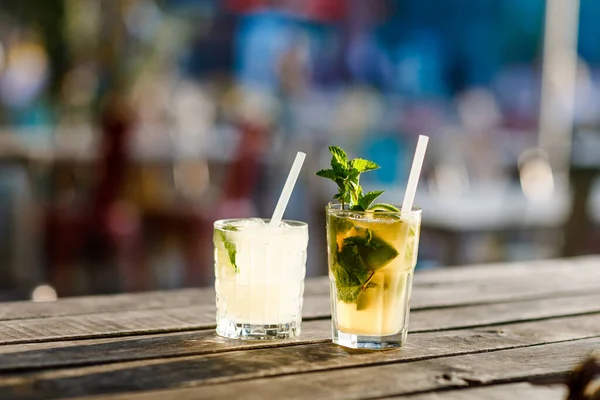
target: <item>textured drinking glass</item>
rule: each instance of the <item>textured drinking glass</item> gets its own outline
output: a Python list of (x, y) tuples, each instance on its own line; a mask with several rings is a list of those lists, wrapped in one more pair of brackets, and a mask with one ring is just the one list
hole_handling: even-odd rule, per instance
[(300, 331), (308, 237), (308, 225), (302, 222), (292, 221), (283, 221), (278, 228), (268, 227), (268, 219), (249, 218), (243, 219), (220, 220), (214, 223), (214, 235), (215, 281), (217, 309), (217, 335), (238, 339), (280, 339), (298, 336)]
[(407, 333), (413, 272), (416, 263), (421, 219), (421, 212), (418, 208), (408, 212), (358, 212), (342, 209), (341, 205), (330, 203), (326, 209), (327, 225), (328, 258), (331, 295), (333, 342), (346, 347), (357, 348), (379, 349), (402, 346), (406, 339)]

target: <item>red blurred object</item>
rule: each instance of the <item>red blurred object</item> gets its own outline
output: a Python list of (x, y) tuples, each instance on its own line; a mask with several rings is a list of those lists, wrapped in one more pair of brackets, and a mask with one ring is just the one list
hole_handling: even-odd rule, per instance
[(346, 16), (347, 10), (347, 0), (224, 0), (224, 4), (226, 9), (231, 12), (243, 14), (255, 12), (262, 9), (273, 8), (281, 9), (301, 17), (316, 21), (327, 22), (343, 20)]
[(118, 97), (110, 97), (107, 102), (107, 107), (101, 118), (102, 137), (101, 152), (97, 167), (99, 172), (98, 181), (92, 191), (91, 202), (87, 205), (53, 205), (47, 210), (46, 227), (46, 242), (49, 264), (49, 273), (50, 283), (57, 288), (59, 295), (72, 294), (75, 287), (76, 264), (84, 254), (101, 262), (101, 268), (108, 264), (104, 262), (109, 256), (113, 258), (119, 272), (122, 290), (140, 290), (149, 288), (147, 274), (141, 273), (141, 224), (136, 208), (120, 199), (121, 191), (125, 182), (129, 160), (129, 144), (132, 122), (132, 114)]
[(250, 197), (252, 190), (256, 185), (259, 177), (260, 161), (260, 157), (267, 145), (267, 133), (265, 128), (254, 124), (246, 123), (241, 126), (240, 130), (242, 138), (233, 161), (229, 169), (225, 183), (223, 197), (222, 201)]

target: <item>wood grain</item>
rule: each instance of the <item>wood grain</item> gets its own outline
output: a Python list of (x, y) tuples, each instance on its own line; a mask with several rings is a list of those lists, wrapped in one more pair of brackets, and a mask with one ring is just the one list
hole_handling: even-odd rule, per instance
[(418, 309), (414, 312), (411, 312), (409, 329), (411, 332), (462, 328), (532, 320), (547, 318), (600, 312), (600, 293), (588, 295), (560, 297), (534, 300), (515, 301), (478, 305), (454, 307), (450, 309)]
[[(31, 343), (69, 339), (81, 339), (168, 332), (184, 331), (215, 328), (216, 307), (213, 300), (208, 304), (201, 304), (177, 308), (169, 308), (112, 312), (65, 316), (24, 319), (3, 321), (0, 325), (0, 350), (5, 344)], [(304, 300), (303, 315), (306, 320), (328, 317), (330, 313), (329, 296), (312, 296)]]
[[(187, 388), (164, 390), (153, 387), (154, 391), (127, 395), (120, 393), (119, 398), (125, 400), (157, 400), (228, 399), (242, 396), (246, 399), (280, 398), (293, 399), (357, 399), (386, 397), (456, 388), (466, 388), (473, 385), (488, 385), (512, 382), (525, 382), (533, 377), (546, 376), (561, 377), (593, 349), (600, 346), (600, 338), (596, 338), (474, 354), (470, 354), (367, 367), (347, 368), (222, 383), (202, 386), (200, 381), (189, 381), (179, 385)], [(97, 400), (109, 400), (109, 396), (93, 396)], [(99, 393), (95, 387), (94, 393)]]
[(190, 307), (174, 308), (166, 310), (151, 310), (129, 311), (99, 314), (6, 321), (0, 324), (0, 344), (17, 343), (27, 343), (57, 340), (130, 335), (154, 332), (167, 332), (197, 329), (207, 325), (207, 321), (214, 321), (214, 310), (200, 309), (194, 305)]
[(600, 277), (581, 275), (572, 276), (554, 275), (534, 276), (527, 279), (492, 279), (480, 282), (455, 283), (451, 285), (428, 285), (414, 286), (412, 304), (417, 308), (433, 308), (450, 307), (469, 304), (488, 304), (501, 301), (517, 301), (559, 297), (577, 295), (584, 293), (595, 294), (600, 293)]
[[(2, 345), (22, 343), (30, 343), (71, 339), (83, 339), (167, 332), (173, 332), (215, 328), (215, 304), (203, 305), (157, 310), (144, 310), (69, 316), (6, 321), (0, 324), (0, 354), (2, 350)], [(412, 311), (410, 329), (415, 331), (438, 330), (510, 322), (594, 312), (600, 311), (600, 293), (591, 295), (572, 296), (468, 306), (455, 307), (451, 313), (446, 309), (433, 309), (421, 310), (417, 307)], [(320, 296), (314, 295), (307, 298), (304, 305), (303, 315), (306, 320), (329, 317), (329, 296)]]
[[(201, 354), (255, 348), (325, 342), (331, 339), (331, 320), (304, 321), (302, 325), (303, 332), (300, 337), (281, 342), (249, 342), (228, 340), (217, 337), (212, 329), (207, 331), (132, 336), (145, 325), (146, 333), (157, 333), (160, 329), (172, 331), (184, 330), (190, 327), (205, 328), (211, 326), (214, 318), (212, 311), (205, 315), (184, 309), (182, 314), (169, 315), (174, 310), (165, 310), (160, 314), (155, 311), (134, 312), (100, 315), (102, 320), (111, 320), (110, 328), (117, 331), (107, 330), (97, 318), (98, 314), (91, 317), (62, 317), (38, 320), (54, 327), (55, 331), (48, 336), (37, 336), (33, 344), (29, 338), (22, 338), (23, 344), (7, 344), (0, 347), (0, 371), (112, 362)], [(575, 297), (457, 307), (451, 310), (443, 309), (416, 311), (411, 314), (410, 333), (493, 325), (595, 312), (600, 314), (600, 295), (586, 295)], [(82, 339), (82, 338), (110, 336), (110, 339)], [(86, 325), (85, 322), (90, 318), (96, 322)], [(69, 337), (78, 341), (64, 341)], [(43, 343), (51, 340), (60, 340), (55, 342)], [(5, 338), (3, 343), (8, 343), (9, 339)], [(27, 321), (18, 321), (26, 325)], [(19, 339), (12, 338), (13, 343)]]
[[(510, 350), (502, 360), (509, 368), (499, 368), (507, 374), (515, 370), (528, 371), (519, 367), (519, 360), (530, 358), (528, 366), (533, 367), (532, 354), (555, 359), (546, 373), (558, 372), (554, 368), (560, 361), (565, 368), (572, 366), (576, 354), (578, 360), (587, 352), (600, 345), (600, 319), (594, 315), (508, 325), (492, 329), (487, 327), (471, 330), (432, 332), (411, 335), (409, 342), (400, 350), (377, 352), (351, 350), (329, 343), (322, 343), (241, 351), (166, 359), (158, 359), (16, 374), (5, 374), (0, 377), (0, 398), (30, 399), (37, 398), (55, 398), (62, 394), (72, 396), (81, 396), (87, 393), (111, 393), (224, 383), (235, 386), (234, 381), (257, 379), (268, 377), (275, 382), (280, 375), (299, 374), (299, 381), (310, 381), (311, 377), (330, 375), (330, 381), (336, 384), (339, 377), (356, 369), (371, 377), (388, 364), (395, 366), (413, 366), (425, 360), (439, 358), (463, 361), (456, 363), (438, 361), (432, 370), (439, 374), (465, 372), (460, 375), (461, 385), (467, 379), (485, 383), (493, 380), (491, 365), (498, 365), (490, 361), (487, 369), (462, 369), (464, 357), (472, 355), (471, 365), (478, 365), (486, 355)], [(395, 379), (404, 380), (405, 367), (401, 367)], [(532, 348), (545, 348), (548, 352), (530, 353)], [(442, 387), (454, 383), (455, 378), (444, 380)], [(420, 374), (427, 372), (427, 368), (415, 369)], [(557, 356), (561, 352), (572, 357)], [(226, 395), (233, 394), (225, 390)], [(410, 379), (415, 379), (411, 372)]]
[(600, 348), (600, 256), (590, 256), (559, 260), (449, 268), (417, 273), (414, 286), (409, 341), (402, 349), (379, 352), (357, 351), (333, 345), (330, 341), (329, 286), (327, 277), (307, 280), (301, 337), (289, 341), (249, 342), (227, 340), (214, 335), (214, 293), (213, 288), (64, 299), (51, 303), (0, 303), (0, 398), (21, 400), (67, 398), (91, 395), (98, 399), (120, 398), (135, 399), (274, 398), (393, 398), (405, 395), (415, 400), (497, 398), (557, 398), (561, 387), (540, 387), (524, 383), (543, 377), (555, 382), (592, 350)]
[(62, 367), (80, 365), (91, 365), (122, 361), (146, 360), (182, 356), (210, 354), (223, 352), (298, 345), (331, 341), (331, 322), (326, 320), (304, 322), (302, 336), (283, 341), (245, 341), (225, 339), (216, 335), (213, 330), (178, 333), (121, 337), (113, 338), (55, 342), (18, 345), (0, 346), (0, 373), (9, 371), (42, 369), (50, 367)]
[[(512, 299), (540, 298), (562, 293), (568, 294), (583, 291), (593, 292), (600, 289), (600, 256), (587, 256), (568, 259), (536, 261), (524, 263), (504, 263), (420, 271), (415, 274), (415, 287), (420, 289), (414, 291), (413, 306), (422, 308), (484, 302), (502, 301)], [(214, 303), (214, 288), (203, 288), (129, 294), (67, 298), (48, 303), (20, 302), (0, 303), (0, 321), (113, 312), (173, 308)], [(313, 296), (327, 296), (329, 292), (328, 277), (307, 279), (305, 294), (307, 299)]]
[(533, 385), (529, 383), (516, 383), (514, 384), (504, 384), (473, 388), (467, 388), (459, 390), (448, 390), (439, 392), (411, 395), (386, 397), (382, 399), (388, 400), (401, 398), (409, 400), (503, 400), (512, 399), (535, 400), (565, 400), (568, 392), (564, 385), (543, 386)]
[[(581, 277), (589, 280), (600, 279), (600, 256), (582, 256), (565, 259), (545, 260), (539, 260), (524, 262), (498, 263), (420, 270), (415, 272), (414, 286), (419, 288), (425, 286), (436, 287), (469, 286), (473, 285), (478, 286), (490, 286), (497, 282), (503, 283), (520, 281), (529, 282), (542, 279), (562, 280), (565, 285), (570, 286), (570, 279)], [(322, 278), (318, 278), (313, 281), (310, 290), (306, 293), (313, 294), (326, 294), (330, 292), (327, 280)]]
[(0, 321), (75, 315), (88, 315), (94, 313), (101, 313), (121, 311), (146, 310), (183, 307), (210, 302), (214, 302), (214, 292), (210, 289), (182, 289), (182, 290), (150, 292), (131, 294), (124, 294), (101, 296), (95, 296), (64, 298), (54, 302), (30, 302), (26, 301), (7, 303), (0, 303)]
[(524, 261), (507, 263), (505, 262), (431, 269), (420, 271), (414, 284), (435, 284), (462, 283), (469, 282), (511, 278), (516, 280), (547, 275), (573, 276), (580, 275), (593, 277), (600, 275), (600, 257), (596, 255), (585, 256), (547, 260)]

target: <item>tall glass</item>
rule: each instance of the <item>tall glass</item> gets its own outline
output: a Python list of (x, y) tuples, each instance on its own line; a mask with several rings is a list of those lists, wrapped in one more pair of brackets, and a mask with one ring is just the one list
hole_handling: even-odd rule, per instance
[(214, 223), (214, 238), (215, 282), (217, 309), (217, 335), (237, 339), (281, 339), (300, 335), (300, 330), (308, 236), (308, 226), (305, 222), (283, 221), (278, 228), (269, 228), (267, 219), (250, 218), (242, 219), (221, 220)]
[(421, 210), (413, 208), (411, 212), (358, 212), (342, 209), (341, 205), (330, 203), (326, 209), (329, 274), (331, 289), (333, 343), (352, 348), (379, 349), (402, 346), (406, 339), (407, 333), (413, 271), (416, 263), (421, 220)]

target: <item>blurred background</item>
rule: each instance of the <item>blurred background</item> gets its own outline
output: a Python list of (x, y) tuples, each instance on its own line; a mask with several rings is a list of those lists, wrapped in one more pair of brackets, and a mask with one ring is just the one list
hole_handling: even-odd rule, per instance
[(313, 173), (329, 164), (328, 145), (339, 145), (351, 154), (377, 161), (383, 169), (363, 175), (366, 189), (386, 189), (382, 201), (400, 203), (418, 133), (432, 137), (415, 203), (424, 209), (418, 268), (449, 268), (453, 265), (536, 259), (600, 252), (600, 2), (592, 0), (47, 0), (1, 0), (0, 5), (0, 300), (28, 299), (49, 300), (59, 296), (212, 285), (212, 223), (219, 218), (270, 216), (296, 151), (305, 151), (308, 157), (285, 216), (310, 223), (308, 276), (326, 274), (324, 208), (336, 189)]

